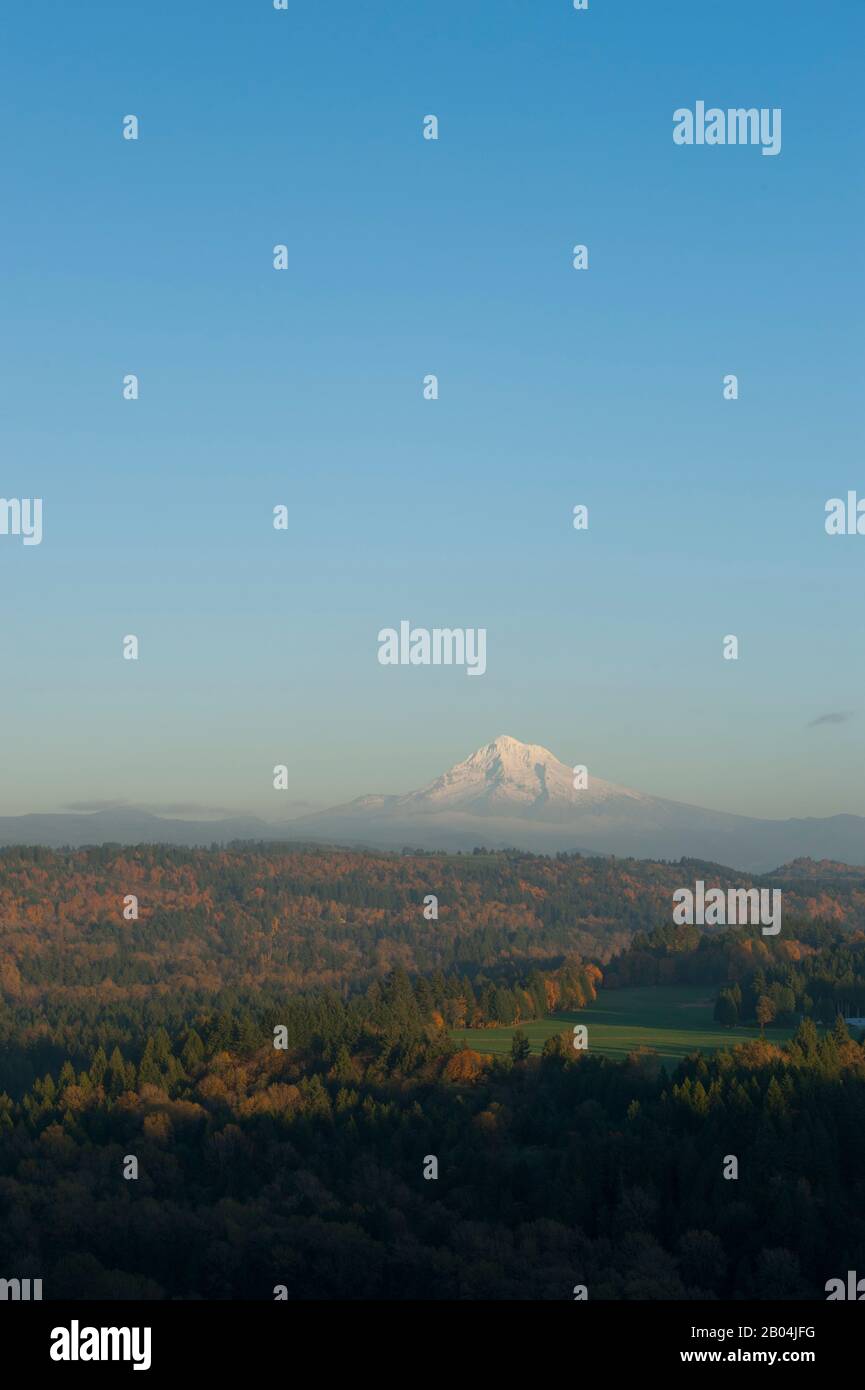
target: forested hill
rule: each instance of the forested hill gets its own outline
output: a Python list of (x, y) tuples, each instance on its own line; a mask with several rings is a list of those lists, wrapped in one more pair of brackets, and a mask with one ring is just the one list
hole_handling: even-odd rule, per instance
[[(699, 878), (719, 887), (775, 886), (784, 892), (784, 919), (820, 920), (850, 930), (865, 929), (865, 872), (800, 863), (762, 879), (694, 861), (674, 863), (501, 852), (460, 855), (368, 853), (256, 845), (207, 850), (144, 846), (135, 849), (108, 847), (64, 851), (16, 847), (0, 851), (0, 994), (21, 1001), (71, 1000), (77, 995), (141, 998), (151, 991), (212, 990), (266, 983), (290, 990), (317, 988), (358, 989), (398, 965), (410, 973), (555, 966), (574, 954), (603, 964), (635, 937), (670, 923), (672, 891)], [(137, 921), (124, 916), (124, 903), (131, 895), (137, 899)], [(436, 916), (424, 905), (431, 894), (437, 899)]]
[[(574, 1051), (570, 1036), (555, 1035), (534, 1059), (518, 1034), (510, 1057), (485, 1057), (453, 1043), (450, 1028), (514, 1023), (594, 1001), (604, 969), (703, 969), (699, 933), (668, 933), (672, 890), (695, 879), (747, 887), (738, 876), (706, 866), (522, 855), (374, 855), (252, 846), (210, 851), (168, 849), (8, 850), (0, 856), (0, 1269), (45, 1281), (45, 1298), (272, 1298), (278, 1288), (291, 1298), (569, 1298), (578, 1283), (594, 1298), (820, 1298), (826, 1280), (854, 1267), (864, 1238), (865, 1052), (839, 1021), (822, 1038), (809, 1018), (784, 1049), (764, 1041), (684, 1063), (671, 1078), (639, 1051), (622, 1064)], [(813, 904), (810, 942), (831, 945), (839, 971), (859, 939), (863, 884), (799, 873), (785, 900), (785, 932), (757, 943), (770, 991), (769, 963), (789, 969), (786, 929)], [(734, 953), (706, 960), (722, 983), (749, 953), (740, 935), (717, 933)], [(723, 1157), (733, 1151), (741, 1167), (740, 1182), (722, 1180)], [(438, 916), (423, 914), (430, 895), (438, 897)]]

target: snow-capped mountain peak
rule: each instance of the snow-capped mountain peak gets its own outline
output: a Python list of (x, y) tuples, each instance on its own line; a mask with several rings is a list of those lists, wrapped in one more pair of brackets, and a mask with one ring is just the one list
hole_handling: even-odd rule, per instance
[[(321, 838), (373, 845), (457, 849), (485, 846), (553, 852), (578, 850), (655, 858), (689, 857), (765, 870), (803, 854), (862, 863), (865, 856), (865, 821), (854, 816), (788, 822), (759, 820), (656, 797), (596, 777), (588, 751), (575, 740), (570, 752), (575, 764), (568, 766), (542, 745), (524, 743), (509, 735), (500, 735), (418, 790), (399, 795), (374, 795), (289, 823), (293, 830)], [(587, 782), (575, 778), (573, 765), (587, 765)]]
[(452, 810), (494, 810), (497, 814), (548, 815), (558, 809), (583, 807), (608, 800), (611, 795), (640, 799), (640, 794), (590, 776), (587, 788), (578, 791), (574, 785), (574, 771), (542, 745), (524, 743), (508, 735), (500, 735), (420, 790), (395, 799), (394, 809), (424, 813)]
[(498, 805), (502, 810), (509, 806), (527, 807), (540, 801), (547, 802), (551, 799), (571, 801), (573, 775), (550, 751), (539, 745), (522, 743), (507, 735), (502, 735), (476, 751), (419, 791), (400, 798), (400, 802), (427, 803), (430, 810), (463, 807), (479, 802)]

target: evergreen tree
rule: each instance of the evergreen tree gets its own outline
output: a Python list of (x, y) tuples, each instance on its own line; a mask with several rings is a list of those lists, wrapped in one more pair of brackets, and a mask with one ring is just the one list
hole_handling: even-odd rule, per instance
[(714, 1008), (714, 1018), (725, 1027), (734, 1028), (738, 1022), (738, 1010), (730, 990), (723, 989), (719, 994)]

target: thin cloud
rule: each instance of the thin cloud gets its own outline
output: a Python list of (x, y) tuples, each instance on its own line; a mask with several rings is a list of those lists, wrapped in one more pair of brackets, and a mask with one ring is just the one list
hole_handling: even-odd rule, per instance
[(822, 715), (811, 721), (807, 727), (813, 727), (823, 725), (836, 725), (845, 723), (853, 717), (853, 713), (849, 711), (842, 712), (830, 712)]

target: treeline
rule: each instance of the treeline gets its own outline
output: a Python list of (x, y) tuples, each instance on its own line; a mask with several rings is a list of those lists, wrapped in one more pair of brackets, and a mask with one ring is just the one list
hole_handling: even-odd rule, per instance
[(495, 979), (482, 975), (473, 983), (465, 976), (444, 977), (439, 971), (428, 981), (423, 977), (416, 983), (415, 990), (420, 1006), (434, 1021), (450, 1028), (469, 1027), (507, 1026), (543, 1018), (556, 1009), (581, 1009), (597, 998), (597, 989), (604, 975), (595, 964), (576, 961), (550, 972), (532, 971), (525, 980), (509, 981), (507, 972)]
[[(520, 972), (554, 969), (575, 955), (603, 964), (633, 940), (670, 922), (674, 890), (697, 877), (725, 886), (770, 883), (784, 887), (785, 914), (829, 921), (850, 930), (865, 928), (865, 871), (840, 874), (830, 865), (821, 879), (798, 870), (789, 880), (749, 878), (715, 866), (501, 852), (468, 855), (370, 854), (339, 850), (253, 845), (206, 851), (167, 847), (103, 847), (70, 851), (23, 848), (0, 849), (0, 996), (26, 1007), (49, 1006), (53, 1015), (97, 997), (102, 1005), (184, 991), (190, 1000), (227, 989), (334, 990), (363, 987), (398, 964), (412, 974), (465, 974), (470, 980), (507, 962)], [(429, 894), (437, 899), (437, 916), (430, 921), (423, 909)]]
[(604, 974), (609, 987), (652, 984), (703, 984), (717, 990), (715, 1017), (726, 1026), (752, 1022), (790, 1024), (805, 1015), (830, 1026), (838, 1015), (865, 1016), (865, 932), (847, 932), (833, 923), (804, 921), (785, 916), (782, 932), (778, 937), (763, 937), (759, 927), (730, 927), (719, 933), (703, 934), (695, 927), (666, 925), (648, 933), (638, 933), (629, 948), (611, 960)]
[[(0, 1001), (0, 1089), (16, 1097), (31, 1088), (38, 1077), (61, 1070), (89, 1073), (92, 1056), (104, 1058), (114, 1076), (132, 1077), (132, 1084), (155, 1082), (150, 1070), (154, 1045), (163, 1050), (169, 1037), (178, 1040), (174, 1062), (187, 1063), (187, 1049), (202, 1046), (207, 1057), (224, 1050), (245, 1055), (270, 1039), (276, 1026), (284, 1028), (289, 1047), (325, 1050), (339, 1044), (355, 1045), (371, 1017), (387, 1020), (398, 981), (402, 1002), (398, 1025), (404, 1034), (410, 1026), (418, 1036), (433, 1035), (454, 1027), (491, 1027), (511, 1025), (545, 1017), (551, 1010), (581, 1008), (593, 1000), (603, 975), (599, 967), (575, 959), (552, 970), (523, 973), (506, 960), (495, 972), (480, 971), (474, 976), (438, 973), (411, 978), (401, 967), (392, 972), (387, 990), (380, 980), (358, 991), (323, 990), (289, 996), (273, 988), (170, 994), (140, 1002), (123, 1000), (107, 1006), (89, 998), (80, 1006), (68, 1006), (55, 1018), (43, 1009)], [(172, 1078), (162, 1076), (159, 1085)]]

